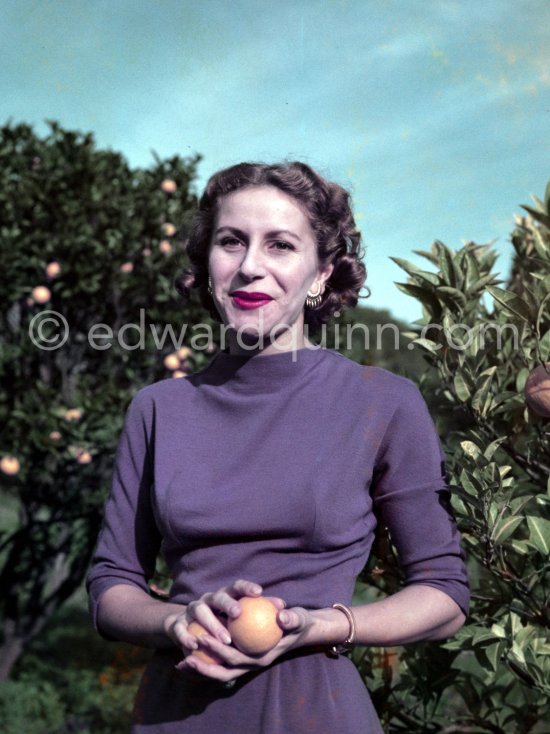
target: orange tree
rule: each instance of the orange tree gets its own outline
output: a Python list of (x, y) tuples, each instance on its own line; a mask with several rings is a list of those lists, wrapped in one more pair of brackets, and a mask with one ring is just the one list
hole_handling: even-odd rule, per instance
[[(393, 258), (409, 275), (408, 282), (397, 285), (422, 303), (424, 314), (416, 330), (408, 335), (415, 347), (423, 350), (430, 366), (420, 383), (437, 418), (447, 454), (452, 500), (467, 554), (472, 590), (471, 616), (455, 638), (444, 643), (415, 644), (404, 649), (361, 653), (356, 660), (374, 692), (374, 699), (389, 732), (522, 734), (547, 731), (544, 723), (550, 691), (549, 586), (550, 519), (550, 369), (550, 306), (550, 184), (544, 199), (518, 218), (511, 239), (515, 251), (511, 275), (505, 283), (494, 272), (496, 254), (492, 246), (469, 243), (456, 252), (437, 241), (429, 252), (417, 252), (429, 261), (431, 268), (424, 270), (404, 260)], [(400, 578), (389, 538), (381, 535), (377, 557), (365, 571), (363, 580), (387, 592), (396, 589)], [(538, 378), (527, 406), (525, 391), (526, 382), (535, 369)]]
[(96, 149), (92, 135), (66, 131), (52, 121), (47, 135), (40, 139), (28, 125), (7, 125), (0, 129), (0, 249), (4, 272), (0, 284), (0, 372), (3, 388), (0, 400), (0, 467), (2, 514), (0, 525), (0, 679), (5, 678), (28, 641), (82, 582), (98, 532), (102, 505), (109, 484), (114, 450), (127, 405), (137, 387), (172, 374), (163, 362), (170, 352), (169, 367), (183, 371), (201, 366), (201, 350), (189, 350), (190, 325), (205, 320), (197, 301), (183, 308), (177, 301), (172, 282), (184, 258), (181, 240), (196, 205), (193, 183), (199, 158), (156, 160), (149, 169), (132, 169), (120, 154)]

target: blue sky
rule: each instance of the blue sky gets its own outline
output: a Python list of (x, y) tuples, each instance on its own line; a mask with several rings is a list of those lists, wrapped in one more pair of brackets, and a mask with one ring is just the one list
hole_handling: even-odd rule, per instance
[(396, 256), (424, 262), (411, 251), (428, 248), (436, 238), (457, 249), (465, 240), (496, 241), (501, 274), (506, 275), (510, 263), (513, 216), (534, 194), (541, 197), (550, 174), (550, 2), (546, 0), (319, 0), (266, 2), (241, 0), (0, 0), (2, 63), (0, 78), (1, 121), (30, 122), (39, 134), (45, 132), (44, 119), (56, 119), (66, 128), (94, 131), (98, 145), (122, 152), (133, 166), (150, 166), (154, 149), (161, 157), (201, 153), (199, 188), (216, 169), (243, 160), (303, 159), (352, 191), (357, 218), (365, 239), (371, 296), (365, 304), (388, 309), (396, 316), (410, 321), (421, 316), (420, 306), (392, 284), (407, 277), (388, 257)]

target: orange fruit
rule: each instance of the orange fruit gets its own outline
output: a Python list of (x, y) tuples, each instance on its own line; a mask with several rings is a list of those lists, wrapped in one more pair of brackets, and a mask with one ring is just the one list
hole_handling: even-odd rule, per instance
[(91, 463), (92, 459), (92, 458), (91, 454), (87, 451), (82, 449), (78, 449), (76, 459), (79, 464), (87, 464)]
[(169, 254), (173, 252), (173, 248), (171, 244), (168, 240), (162, 240), (159, 244), (159, 251), (165, 254)]
[(170, 370), (175, 370), (179, 369), (180, 365), (180, 361), (177, 354), (169, 354), (164, 358), (163, 362), (165, 367)]
[(239, 617), (230, 619), (227, 626), (233, 642), (238, 649), (249, 655), (261, 655), (273, 648), (282, 637), (283, 632), (277, 621), (277, 609), (273, 603), (264, 597), (244, 597), (238, 600), (242, 610)]
[(51, 261), (46, 267), (46, 273), (47, 277), (51, 278), (55, 278), (60, 274), (61, 270), (60, 264), (55, 261)]
[(3, 457), (0, 461), (0, 469), (4, 474), (12, 476), (17, 474), (20, 469), (20, 462), (16, 457), (7, 455)]
[(177, 379), (178, 378), (182, 378), (186, 377), (187, 373), (184, 371), (180, 370), (176, 370), (172, 373), (172, 377)]
[(524, 390), (526, 403), (533, 412), (542, 417), (550, 418), (550, 361), (545, 365), (549, 372), (547, 372), (543, 365), (539, 365), (532, 371), (527, 379)]
[(77, 421), (81, 419), (82, 415), (82, 411), (77, 408), (73, 408), (67, 410), (64, 415), (65, 420), (69, 421), (69, 422), (73, 421)]
[(130, 273), (134, 270), (134, 266), (132, 262), (124, 262), (120, 267), (120, 271), (124, 273)]
[(176, 228), (172, 223), (168, 222), (167, 222), (162, 225), (162, 230), (164, 234), (168, 237), (169, 237), (173, 236), (176, 232)]
[[(193, 655), (209, 664), (219, 664), (223, 663), (223, 660), (212, 652), (207, 652), (200, 648), (197, 650), (193, 651)], [(197, 638), (210, 633), (197, 621), (192, 621), (187, 628), (190, 634), (191, 634)]]
[(180, 360), (184, 360), (191, 356), (193, 352), (192, 353), (192, 349), (186, 346), (184, 346), (177, 350), (177, 354)]
[(35, 302), (39, 304), (44, 304), (51, 300), (51, 292), (47, 287), (43, 286), (36, 286), (32, 291), (31, 295)]
[(166, 193), (173, 193), (177, 190), (177, 186), (176, 182), (170, 179), (165, 179), (161, 182), (160, 186), (161, 190), (165, 192)]

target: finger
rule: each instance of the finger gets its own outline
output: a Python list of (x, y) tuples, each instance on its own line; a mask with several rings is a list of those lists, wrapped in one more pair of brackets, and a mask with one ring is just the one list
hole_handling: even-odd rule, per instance
[(207, 610), (215, 610), (220, 613), (229, 616), (237, 616), (240, 612), (240, 607), (236, 598), (228, 592), (228, 588), (224, 588), (217, 591), (204, 594), (201, 598), (193, 602), (188, 605), (188, 611), (203, 624), (203, 619), (211, 618)]
[(231, 586), (226, 589), (228, 593), (233, 594), (237, 597), (244, 596), (260, 596), (263, 590), (262, 586), (252, 581), (241, 579), (237, 579)]
[(200, 638), (200, 644), (207, 652), (222, 660), (223, 664), (229, 665), (233, 668), (238, 667), (242, 667), (257, 666), (258, 662), (258, 658), (252, 658), (231, 645), (224, 645), (214, 638), (205, 636)]
[(231, 645), (231, 637), (223, 621), (206, 605), (202, 605), (197, 607), (194, 620), (200, 624), (204, 631), (199, 630), (197, 634), (198, 640), (201, 641), (211, 636), (226, 645)]
[(284, 631), (298, 631), (305, 627), (306, 621), (305, 615), (302, 610), (292, 609), (286, 609), (279, 612), (277, 616), (277, 620), (279, 624)]
[(284, 609), (286, 607), (286, 603), (282, 598), (278, 597), (267, 596), (265, 598), (272, 602), (277, 609), (280, 610)]
[(177, 643), (184, 648), (190, 651), (198, 649), (198, 645), (196, 637), (188, 631), (188, 624), (184, 615), (176, 620), (172, 626), (172, 633)]
[(218, 616), (220, 612), (227, 614), (234, 604), (237, 608), (232, 613), (238, 614), (238, 605), (236, 601), (222, 592), (217, 592), (212, 594), (206, 594), (198, 600), (192, 602), (187, 606), (186, 614), (187, 622), (196, 621), (206, 630), (206, 632), (219, 639), (226, 644), (231, 644), (231, 638), (222, 619)]

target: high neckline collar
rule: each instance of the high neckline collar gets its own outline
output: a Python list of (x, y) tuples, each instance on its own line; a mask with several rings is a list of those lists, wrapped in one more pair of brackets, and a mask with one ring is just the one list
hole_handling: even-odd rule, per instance
[(202, 382), (217, 385), (229, 383), (231, 388), (244, 392), (272, 392), (302, 376), (315, 366), (327, 350), (321, 347), (304, 347), (299, 349), (284, 351), (280, 351), (269, 354), (256, 353), (248, 355), (235, 355), (225, 351), (219, 351), (202, 373)]

